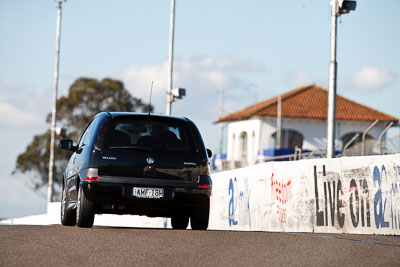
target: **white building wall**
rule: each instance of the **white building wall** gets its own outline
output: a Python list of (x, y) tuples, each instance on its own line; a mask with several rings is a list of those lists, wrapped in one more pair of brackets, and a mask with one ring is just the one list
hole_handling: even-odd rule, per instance
[(261, 149), (272, 149), (274, 145), (271, 141), (271, 137), (276, 131), (276, 119), (274, 118), (269, 117), (265, 117), (262, 122), (261, 129), (260, 138), (259, 142), (260, 146), (258, 147), (257, 152)]
[[(239, 161), (241, 153), (240, 142), (240, 136), (242, 132), (247, 132), (247, 164), (254, 164), (257, 158), (258, 151), (264, 149), (274, 149), (271, 136), (276, 132), (276, 118), (272, 117), (266, 117), (264, 118), (256, 118), (244, 121), (232, 122), (228, 124), (228, 136), (227, 159)], [(298, 131), (304, 136), (302, 149), (314, 151), (321, 150), (326, 150), (326, 120), (316, 119), (294, 119), (282, 118), (282, 129), (289, 129)], [(363, 132), (373, 122), (353, 121), (338, 121), (336, 128), (336, 149), (341, 150), (345, 144), (341, 144), (341, 138), (348, 133), (359, 132)], [(386, 125), (384, 122), (379, 122), (368, 134), (373, 137), (377, 141), (380, 134), (384, 129)], [(235, 140), (232, 139), (235, 135)]]
[[(281, 124), (282, 130), (286, 129), (295, 130), (303, 135), (303, 149), (310, 150), (321, 150), (326, 148), (326, 123), (322, 120), (298, 119), (292, 119), (282, 118), (282, 122)], [(274, 148), (271, 142), (271, 137), (276, 131), (276, 118), (267, 117), (264, 121), (263, 126), (262, 141), (260, 142), (261, 146), (260, 149), (270, 149)]]
[(240, 160), (241, 151), (240, 150), (240, 136), (242, 132), (247, 132), (247, 149), (248, 147), (247, 156), (247, 164), (251, 164), (255, 163), (257, 155), (258, 147), (260, 146), (259, 142), (259, 138), (261, 121), (257, 118), (244, 121), (232, 122), (228, 124), (227, 159), (231, 161), (234, 160)]
[[(347, 133), (356, 132), (363, 132), (373, 123), (371, 122), (348, 121), (340, 121), (338, 127), (336, 128), (340, 128), (336, 131), (339, 132), (340, 136), (341, 137), (347, 134)], [(379, 122), (377, 125), (368, 132), (368, 135), (372, 136), (375, 140), (377, 140), (379, 136), (385, 128), (387, 123), (383, 122)]]
[[(307, 150), (326, 150), (326, 133), (327, 127), (326, 120), (316, 119), (292, 119), (282, 118), (282, 129), (291, 129), (300, 132), (304, 137), (302, 149)], [(358, 121), (338, 121), (336, 128), (336, 139), (337, 149), (341, 149), (345, 144), (341, 144), (341, 138), (348, 133), (357, 132), (364, 132), (372, 122)], [(271, 135), (275, 133), (276, 129), (276, 118), (266, 118), (262, 127), (264, 131), (262, 134), (264, 140), (259, 143), (264, 146), (261, 146), (260, 149), (274, 148), (268, 143), (271, 139)], [(380, 134), (385, 129), (385, 123), (380, 121), (368, 134), (377, 140)]]
[(289, 129), (297, 131), (303, 135), (303, 150), (311, 150), (313, 151), (318, 150), (322, 150), (326, 149), (326, 121), (322, 120), (304, 119), (282, 119), (282, 129)]

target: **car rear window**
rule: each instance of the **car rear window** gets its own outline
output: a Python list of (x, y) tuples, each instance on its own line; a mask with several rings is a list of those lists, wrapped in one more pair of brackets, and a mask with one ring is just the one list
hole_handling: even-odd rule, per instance
[(141, 118), (115, 118), (110, 122), (108, 122), (104, 140), (104, 148), (141, 148), (154, 150), (183, 151), (196, 151), (196, 148), (193, 135), (190, 130), (187, 123), (171, 120), (167, 120), (163, 121), (159, 120), (154, 121)]

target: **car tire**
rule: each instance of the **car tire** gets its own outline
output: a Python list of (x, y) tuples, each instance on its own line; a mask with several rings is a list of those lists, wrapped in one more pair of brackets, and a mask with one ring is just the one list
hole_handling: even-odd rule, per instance
[(209, 198), (207, 201), (207, 205), (196, 209), (192, 214), (192, 215), (190, 218), (191, 224), (191, 228), (194, 230), (205, 230), (208, 228), (209, 216)]
[(94, 212), (94, 203), (86, 198), (84, 191), (81, 185), (80, 184), (78, 191), (78, 196), (76, 214), (76, 225), (79, 227), (90, 228), (93, 226), (95, 213)]
[(67, 199), (66, 189), (63, 183), (62, 189), (61, 208), (61, 221), (62, 225), (67, 226), (75, 226), (76, 224), (76, 209), (67, 209), (69, 203)]
[(185, 215), (175, 215), (171, 217), (171, 224), (173, 229), (186, 229), (189, 223), (189, 216)]

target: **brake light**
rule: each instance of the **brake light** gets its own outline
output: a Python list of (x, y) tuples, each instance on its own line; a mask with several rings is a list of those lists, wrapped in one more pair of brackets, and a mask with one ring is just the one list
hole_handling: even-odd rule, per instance
[(86, 179), (88, 181), (98, 181), (99, 178), (97, 177), (93, 177), (87, 176)]
[(211, 186), (209, 184), (205, 184), (203, 185), (198, 185), (198, 188), (205, 189), (207, 189)]

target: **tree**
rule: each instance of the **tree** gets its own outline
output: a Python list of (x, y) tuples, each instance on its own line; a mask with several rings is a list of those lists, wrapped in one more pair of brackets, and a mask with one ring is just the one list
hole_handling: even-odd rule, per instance
[[(62, 97), (57, 100), (57, 127), (62, 127), (67, 129), (68, 137), (77, 142), (81, 134), (94, 115), (103, 111), (125, 111), (148, 112), (154, 110), (151, 105), (143, 103), (141, 99), (133, 97), (124, 87), (123, 82), (107, 78), (100, 81), (90, 78), (78, 78), (70, 87), (67, 96)], [(16, 166), (13, 174), (17, 173), (28, 174), (32, 177), (33, 190), (36, 191), (48, 184), (48, 166), (50, 151), (50, 129), (44, 133), (35, 136), (24, 152), (19, 155), (16, 160)], [(68, 162), (71, 153), (67, 151), (55, 148), (54, 177), (54, 196), (59, 197), (63, 172)], [(47, 115), (47, 122), (51, 121), (51, 113)], [(61, 139), (61, 136), (56, 136), (57, 139)]]
[[(57, 102), (57, 121), (70, 130), (78, 130), (82, 131), (95, 114), (102, 111), (131, 111), (148, 112), (149, 106), (143, 103), (142, 100), (134, 97), (125, 89), (123, 83), (120, 81), (109, 79), (104, 79), (100, 82), (94, 79), (86, 78), (79, 78), (70, 86), (68, 96), (60, 98)], [(47, 117), (47, 122), (51, 122), (51, 112)]]

